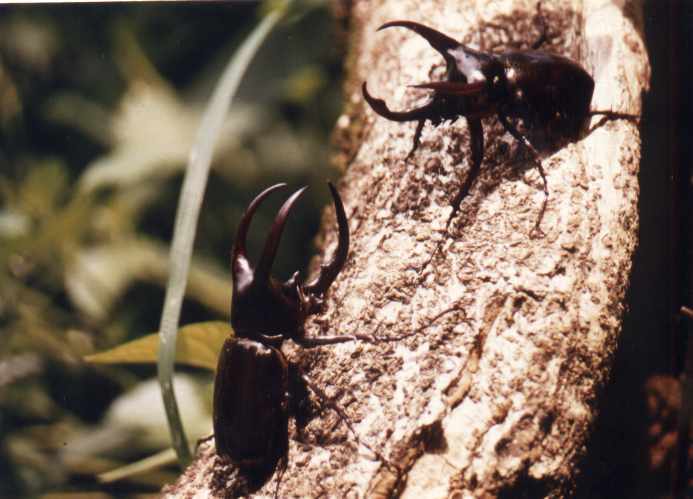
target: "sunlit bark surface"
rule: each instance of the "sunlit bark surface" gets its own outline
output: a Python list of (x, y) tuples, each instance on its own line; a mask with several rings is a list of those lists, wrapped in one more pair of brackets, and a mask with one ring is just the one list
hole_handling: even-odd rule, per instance
[[(421, 146), (409, 161), (405, 161), (416, 125), (394, 123), (377, 116), (363, 101), (359, 86), (366, 80), (372, 93), (399, 111), (423, 104), (427, 93), (406, 86), (442, 77), (443, 60), (423, 39), (404, 29), (375, 30), (384, 22), (399, 19), (420, 21), (466, 43), (497, 51), (513, 45), (526, 48), (538, 35), (535, 1), (366, 0), (352, 2), (344, 114), (337, 122), (338, 163), (346, 170), (339, 187), (351, 225), (351, 259), (328, 295), (326, 312), (308, 323), (308, 334), (371, 334), (380, 338), (407, 336), (399, 341), (353, 342), (306, 351), (286, 347), (289, 358), (299, 364), (347, 414), (359, 439), (327, 408), (298, 433), (293, 427), (287, 469), (279, 488), (278, 497), (402, 497), (407, 498), (565, 496), (574, 488), (577, 468), (593, 420), (599, 390), (607, 378), (618, 341), (633, 252), (637, 244), (640, 143), (637, 126), (627, 121), (610, 122), (542, 160), (548, 179), (549, 201), (541, 226), (543, 237), (530, 237), (544, 197), (539, 172), (519, 155), (514, 141), (491, 119), (485, 120), (486, 150), (481, 174), (464, 202), (439, 255), (419, 274), (442, 235), (451, 200), (469, 167), (469, 135), (465, 120), (424, 128)], [(551, 33), (547, 49), (577, 59), (596, 79), (592, 108), (638, 113), (650, 78), (637, 2), (583, 1), (541, 3)], [(223, 497), (238, 489), (232, 470), (215, 457), (211, 444), (205, 444), (196, 461), (168, 492), (170, 497)], [(324, 217), (324, 252), (335, 247), (336, 225), (331, 211)], [(274, 496), (277, 484), (275, 475), (256, 495)]]

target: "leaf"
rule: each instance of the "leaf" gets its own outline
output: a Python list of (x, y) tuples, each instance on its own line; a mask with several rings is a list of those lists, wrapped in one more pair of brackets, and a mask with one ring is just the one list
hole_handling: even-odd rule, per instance
[[(109, 133), (114, 137), (112, 150), (89, 163), (79, 182), (80, 189), (85, 193), (105, 187), (127, 188), (150, 179), (165, 179), (182, 171), (195, 141), (196, 133), (201, 114), (199, 108), (184, 102), (170, 89), (160, 84), (137, 80), (131, 82), (115, 114)], [(220, 126), (223, 130), (218, 143), (213, 144), (218, 151), (236, 150), (245, 138), (260, 130), (263, 117), (254, 106), (237, 106), (227, 116), (225, 107)]]
[(101, 473), (97, 475), (98, 481), (102, 483), (110, 483), (129, 478), (139, 474), (152, 471), (176, 462), (176, 456), (175, 451), (171, 448), (167, 448), (157, 453), (107, 472)]
[[(154, 240), (142, 237), (137, 238), (125, 237), (120, 240), (101, 245), (95, 245), (78, 250), (70, 261), (65, 277), (65, 286), (72, 301), (79, 310), (95, 320), (104, 320), (113, 305), (135, 281), (152, 283), (165, 286), (169, 271), (168, 248)], [(231, 275), (211, 262), (196, 256), (192, 261), (190, 277), (186, 291), (186, 296), (195, 300), (223, 316), (229, 314), (229, 304), (231, 300)]]
[[(220, 321), (211, 321), (191, 324), (180, 328), (178, 337), (176, 353), (176, 362), (212, 370), (216, 369), (218, 354), (223, 343), (229, 336), (233, 336), (233, 331), (228, 323)], [(153, 333), (120, 345), (112, 349), (83, 357), (87, 362), (108, 364), (131, 363), (157, 363), (159, 340), (159, 333)]]

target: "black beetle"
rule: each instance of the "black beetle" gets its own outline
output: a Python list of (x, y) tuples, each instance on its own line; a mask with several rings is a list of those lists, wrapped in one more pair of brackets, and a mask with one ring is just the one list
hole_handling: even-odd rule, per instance
[(285, 468), (288, 445), (289, 398), (292, 392), (289, 365), (280, 348), (284, 340), (290, 339), (305, 348), (367, 338), (359, 335), (307, 337), (303, 326), (307, 317), (321, 310), (322, 298), (345, 264), (349, 249), (349, 228), (343, 205), (337, 190), (330, 182), (329, 187), (333, 198), (339, 230), (338, 247), (330, 261), (322, 265), (318, 276), (308, 284), (300, 281), (297, 271), (287, 282), (280, 282), (271, 275), (271, 269), (286, 220), (294, 204), (306, 188), (297, 191), (283, 204), (274, 221), (260, 258), (254, 270), (246, 256), (246, 235), (256, 209), (267, 196), (286, 185), (277, 184), (261, 192), (249, 205), (240, 222), (232, 252), (231, 260), (233, 283), (231, 322), (236, 337), (226, 339), (219, 357), (214, 389), (213, 414), (214, 436), (217, 453), (230, 459), (241, 471), (252, 488), (259, 488), (269, 478), (281, 461), (281, 471)]
[[(446, 63), (446, 80), (422, 83), (412, 87), (433, 90), (431, 98), (425, 105), (412, 110), (400, 112), (390, 110), (384, 101), (369, 94), (365, 81), (362, 86), (363, 97), (377, 114), (397, 122), (418, 121), (411, 150), (407, 156), (408, 160), (419, 146), (421, 134), (427, 119), (436, 127), (446, 120), (453, 121), (462, 116), (466, 118), (470, 131), (471, 163), (470, 172), (451, 203), (452, 210), (446, 224), (446, 231), (479, 173), (484, 151), (484, 136), (481, 119), (495, 115), (506, 131), (527, 148), (534, 158), (543, 181), (546, 196), (533, 232), (540, 233), (539, 226), (545, 210), (548, 191), (545, 173), (539, 160), (539, 151), (555, 150), (570, 142), (577, 141), (586, 128), (590, 116), (599, 114), (611, 119), (636, 119), (638, 116), (608, 111), (590, 111), (590, 105), (594, 88), (594, 80), (579, 64), (563, 56), (537, 50), (546, 38), (545, 24), (544, 31), (531, 50), (510, 50), (499, 53), (486, 52), (473, 49), (436, 30), (413, 21), (398, 20), (383, 24), (378, 30), (397, 26), (409, 29), (426, 39), (433, 48), (442, 55)], [(522, 120), (524, 133), (518, 129), (514, 120)]]

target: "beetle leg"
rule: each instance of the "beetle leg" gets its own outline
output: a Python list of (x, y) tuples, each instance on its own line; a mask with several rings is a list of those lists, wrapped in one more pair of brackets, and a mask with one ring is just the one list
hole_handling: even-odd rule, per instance
[(542, 220), (546, 209), (549, 195), (548, 188), (548, 184), (545, 172), (541, 163), (539, 153), (524, 135), (518, 131), (503, 112), (499, 112), (498, 115), (499, 120), (507, 132), (509, 133), (517, 140), (530, 150), (533, 156), (534, 162), (537, 167), (543, 182), (543, 190), (545, 195), (539, 215), (532, 230), (532, 237), (540, 237), (542, 233), (540, 226)]
[(541, 33), (539, 37), (531, 46), (532, 49), (535, 50), (539, 49), (548, 39), (548, 28), (545, 17), (542, 15), (541, 8), (541, 0), (537, 4), (537, 12), (535, 18), (540, 26)]
[(600, 115), (604, 117), (586, 132), (589, 134), (598, 128), (602, 126), (608, 121), (610, 121), (622, 119), (630, 121), (638, 125), (640, 119), (639, 115), (630, 114), (611, 111), (605, 111), (598, 110), (594, 111), (590, 111), (588, 115), (593, 116)]
[[(434, 90), (438, 94), (457, 96), (469, 96), (481, 94), (485, 88), (485, 82), (464, 83), (459, 82), (438, 81), (440, 82), (428, 82), (409, 86), (413, 88), (426, 89)], [(412, 147), (404, 161), (408, 161), (413, 155), (420, 144), (420, 139), (425, 120), (420, 120), (417, 126)], [(429, 118), (433, 123), (435, 127), (438, 123)]]
[(514, 125), (503, 112), (499, 112), (498, 117), (505, 130), (513, 136), (517, 140), (530, 150), (531, 153), (537, 158), (539, 157), (539, 153), (524, 135), (518, 131)]
[(278, 466), (275, 491), (274, 498), (277, 499), (279, 498), (279, 490), (283, 476), (287, 468), (288, 462), (287, 456), (285, 454), (280, 460)]
[(624, 113), (608, 110), (595, 110), (589, 112), (589, 115), (602, 115), (606, 116), (610, 120), (623, 119), (631, 121), (638, 121), (640, 118), (640, 116), (636, 114)]
[(342, 422), (344, 422), (350, 432), (358, 443), (367, 449), (376, 456), (376, 458), (389, 467), (393, 466), (389, 462), (383, 455), (368, 444), (368, 443), (361, 439), (351, 423), (350, 419), (338, 405), (330, 399), (324, 391), (305, 374), (298, 365), (297, 369), (301, 378), (308, 387), (320, 398), (323, 404), (334, 411)]
[(457, 193), (451, 204), (452, 210), (446, 223), (446, 233), (451, 222), (458, 212), (462, 201), (468, 194), (472, 184), (478, 176), (483, 158), (484, 146), (484, 137), (482, 124), (480, 119), (467, 119), (470, 130), (471, 166), (467, 177)]
[(420, 139), (423, 128), (427, 119), (434, 120), (439, 113), (437, 109), (438, 105), (435, 99), (431, 99), (427, 104), (409, 111), (393, 111), (388, 108), (384, 100), (376, 98), (369, 93), (365, 81), (362, 86), (362, 91), (365, 99), (376, 113), (385, 118), (396, 122), (418, 121), (414, 136), (412, 147), (405, 159), (406, 162), (411, 158), (420, 145)]
[(420, 276), (439, 251), (449, 235), (449, 227), (452, 221), (458, 212), (462, 201), (468, 194), (474, 181), (479, 175), (481, 164), (483, 160), (484, 141), (483, 127), (480, 118), (467, 118), (467, 120), (470, 131), (471, 165), (470, 170), (464, 182), (451, 202), (452, 210), (447, 220), (443, 236), (439, 241), (434, 250), (429, 258), (419, 271)]
[(304, 289), (307, 294), (317, 297), (323, 295), (329, 288), (345, 265), (349, 250), (349, 227), (343, 204), (338, 192), (332, 183), (327, 182), (333, 199), (337, 221), (339, 229), (339, 235), (337, 249), (329, 262), (322, 264), (319, 275), (311, 282), (305, 285)]
[(360, 341), (374, 342), (375, 339), (366, 335), (355, 334), (353, 335), (344, 335), (322, 336), (301, 336), (291, 339), (304, 348), (312, 348), (320, 346), (330, 345), (344, 342), (362, 340)]
[(405, 158), (405, 162), (409, 160), (412, 157), (419, 146), (422, 133), (425, 123), (425, 119), (421, 119), (418, 123), (414, 134), (412, 146), (409, 152)]

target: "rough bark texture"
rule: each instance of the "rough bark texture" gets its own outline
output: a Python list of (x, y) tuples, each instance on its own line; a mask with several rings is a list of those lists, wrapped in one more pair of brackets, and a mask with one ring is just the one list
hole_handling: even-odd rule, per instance
[[(347, 113), (338, 120), (337, 135), (346, 172), (340, 187), (350, 221), (353, 242), (349, 262), (329, 294), (327, 312), (309, 323), (308, 334), (335, 332), (409, 337), (397, 342), (348, 343), (307, 351), (294, 349), (288, 352), (348, 415), (360, 439), (388, 458), (389, 467), (356, 439), (330, 409), (323, 410), (301, 431), (303, 443), (291, 440), (287, 469), (280, 486), (279, 497), (550, 497), (570, 495), (595, 411), (595, 402), (607, 376), (618, 338), (638, 226), (637, 199), (640, 144), (637, 126), (625, 121), (610, 122), (544, 160), (550, 195), (540, 239), (529, 238), (544, 196), (540, 177), (530, 163), (517, 161), (513, 142), (491, 119), (484, 121), (487, 143), (482, 172), (451, 228), (451, 237), (421, 277), (417, 272), (437, 244), (450, 211), (449, 202), (468, 169), (468, 133), (465, 121), (425, 128), (420, 149), (408, 163), (404, 161), (414, 133), (414, 124), (397, 124), (378, 117), (363, 102), (359, 86), (366, 79), (373, 94), (384, 97), (393, 109), (406, 109), (423, 102), (426, 93), (407, 89), (407, 85), (440, 76), (443, 60), (419, 37), (403, 28), (375, 32), (380, 23), (397, 19), (417, 20), (463, 41), (490, 49), (529, 44), (539, 33), (533, 21), (536, 1), (384, 0), (354, 2), (351, 11), (351, 53), (348, 60)], [(647, 89), (650, 72), (642, 39), (638, 2), (576, 1), (542, 2), (552, 36), (548, 49), (580, 61), (597, 80), (592, 108), (641, 113), (641, 93)], [(176, 485), (168, 489), (169, 496), (222, 497), (235, 487), (234, 477), (207, 445)], [(325, 217), (326, 252), (334, 248), (334, 217)], [(256, 494), (274, 495), (276, 475)]]

